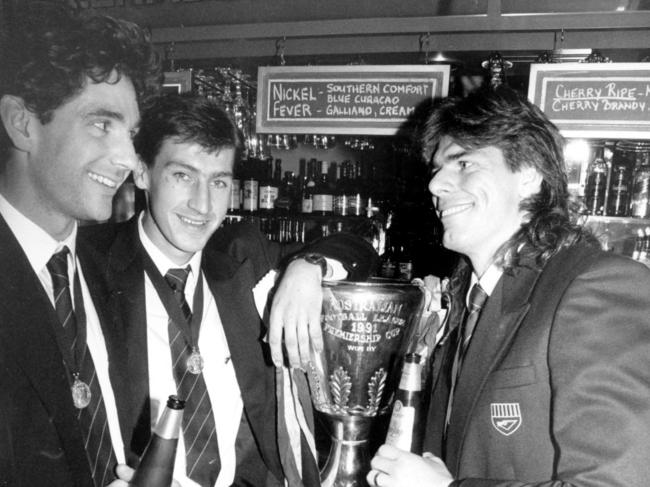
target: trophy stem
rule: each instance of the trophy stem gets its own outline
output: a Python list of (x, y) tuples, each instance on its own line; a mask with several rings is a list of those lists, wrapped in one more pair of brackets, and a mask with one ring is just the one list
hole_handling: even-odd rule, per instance
[(328, 457), (321, 473), (321, 487), (368, 487), (366, 476), (370, 469), (370, 454), (368, 450), (368, 443), (371, 425), (376, 418), (360, 416), (336, 416), (328, 414), (322, 414), (326, 419), (330, 429), (331, 445)]

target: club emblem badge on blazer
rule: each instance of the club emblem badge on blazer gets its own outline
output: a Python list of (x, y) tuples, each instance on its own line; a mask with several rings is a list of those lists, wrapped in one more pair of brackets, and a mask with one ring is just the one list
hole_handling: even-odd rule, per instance
[(522, 422), (521, 412), (519, 403), (490, 403), (491, 413), (491, 422), (495, 429), (504, 436), (509, 436), (512, 434), (521, 426)]

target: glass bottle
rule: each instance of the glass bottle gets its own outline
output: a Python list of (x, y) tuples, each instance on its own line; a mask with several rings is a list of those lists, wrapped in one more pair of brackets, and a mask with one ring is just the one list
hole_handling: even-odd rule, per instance
[(151, 438), (142, 456), (139, 464), (129, 485), (136, 487), (168, 487), (172, 484), (174, 467), (179, 433), (181, 428), (183, 412), (185, 402), (172, 395), (168, 399), (166, 407), (160, 419), (152, 432)]
[(405, 280), (410, 282), (413, 278), (413, 260), (408, 245), (400, 245), (397, 259), (397, 277), (400, 279)]
[(266, 159), (265, 167), (265, 175), (259, 184), (259, 210), (266, 212), (272, 212), (275, 207), (275, 202), (279, 193), (279, 186), (274, 177), (273, 165), (273, 161), (270, 157)]
[(313, 213), (325, 215), (331, 214), (333, 210), (333, 195), (329, 184), (328, 171), (328, 163), (325, 161), (321, 161), (321, 173), (319, 181), (314, 188), (313, 199)]
[(348, 161), (344, 161), (339, 166), (339, 175), (336, 184), (334, 195), (333, 210), (335, 214), (344, 216), (348, 214), (348, 203), (347, 199), (348, 193)]
[(408, 353), (405, 358), (400, 381), (397, 391), (385, 443), (403, 450), (418, 454), (422, 453), (422, 432), (423, 428), (421, 422), (421, 372), (420, 355), (413, 353)]
[(243, 210), (252, 212), (257, 210), (259, 181), (257, 174), (257, 166), (260, 160), (253, 158), (248, 158), (246, 164), (245, 175), (243, 183), (242, 196), (242, 202)]
[(315, 159), (311, 159), (308, 163), (307, 168), (307, 177), (302, 194), (302, 198), (301, 213), (313, 213), (313, 194), (316, 183), (314, 176), (315, 165), (316, 161)]
[(588, 168), (588, 175), (585, 192), (586, 213), (590, 215), (603, 215), (604, 211), (607, 176), (607, 166), (603, 157), (603, 144), (597, 144), (593, 146), (594, 150), (594, 156)]
[(633, 154), (634, 162), (634, 172), (633, 177), (632, 192), (630, 200), (630, 215), (639, 218), (646, 218), (650, 217), (650, 143), (646, 142), (637, 142), (630, 149), (630, 153)]

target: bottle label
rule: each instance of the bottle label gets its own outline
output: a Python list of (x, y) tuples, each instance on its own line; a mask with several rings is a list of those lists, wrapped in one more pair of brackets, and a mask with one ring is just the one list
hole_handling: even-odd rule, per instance
[(348, 195), (348, 214), (356, 216), (360, 216), (363, 215), (364, 209), (364, 205), (363, 198), (358, 194)]
[(243, 188), (243, 206), (244, 210), (251, 211), (257, 210), (258, 194), (258, 181), (254, 180), (245, 180)]
[(313, 211), (331, 212), (333, 208), (333, 195), (329, 194), (315, 194), (313, 198)]
[(394, 404), (391, 418), (385, 443), (405, 451), (411, 451), (413, 436), (413, 431), (415, 419), (415, 408), (410, 406), (404, 406), (400, 400), (396, 400)]
[(313, 199), (311, 198), (303, 198), (302, 201), (301, 209), (302, 213), (312, 213), (313, 211)]
[(233, 179), (232, 182), (230, 195), (229, 206), (229, 210), (239, 210), (241, 206), (241, 202), (240, 200), (241, 196), (240, 189), (240, 181), (236, 179)]
[(333, 202), (333, 210), (335, 214), (342, 215), (348, 215), (348, 205), (347, 196), (343, 195), (339, 195), (334, 197)]
[(277, 187), (271, 186), (261, 186), (259, 189), (259, 208), (262, 209), (269, 210), (274, 208), (275, 200), (277, 199), (279, 192)]

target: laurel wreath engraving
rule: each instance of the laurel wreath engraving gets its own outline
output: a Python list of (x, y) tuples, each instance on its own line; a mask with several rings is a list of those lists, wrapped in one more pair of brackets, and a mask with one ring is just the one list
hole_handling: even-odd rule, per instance
[(369, 400), (367, 413), (374, 414), (378, 410), (382, 397), (386, 381), (387, 373), (383, 368), (379, 368), (372, 376), (368, 384), (368, 396)]
[(330, 376), (330, 388), (335, 409), (344, 410), (348, 404), (352, 385), (350, 377), (343, 367), (339, 366)]

